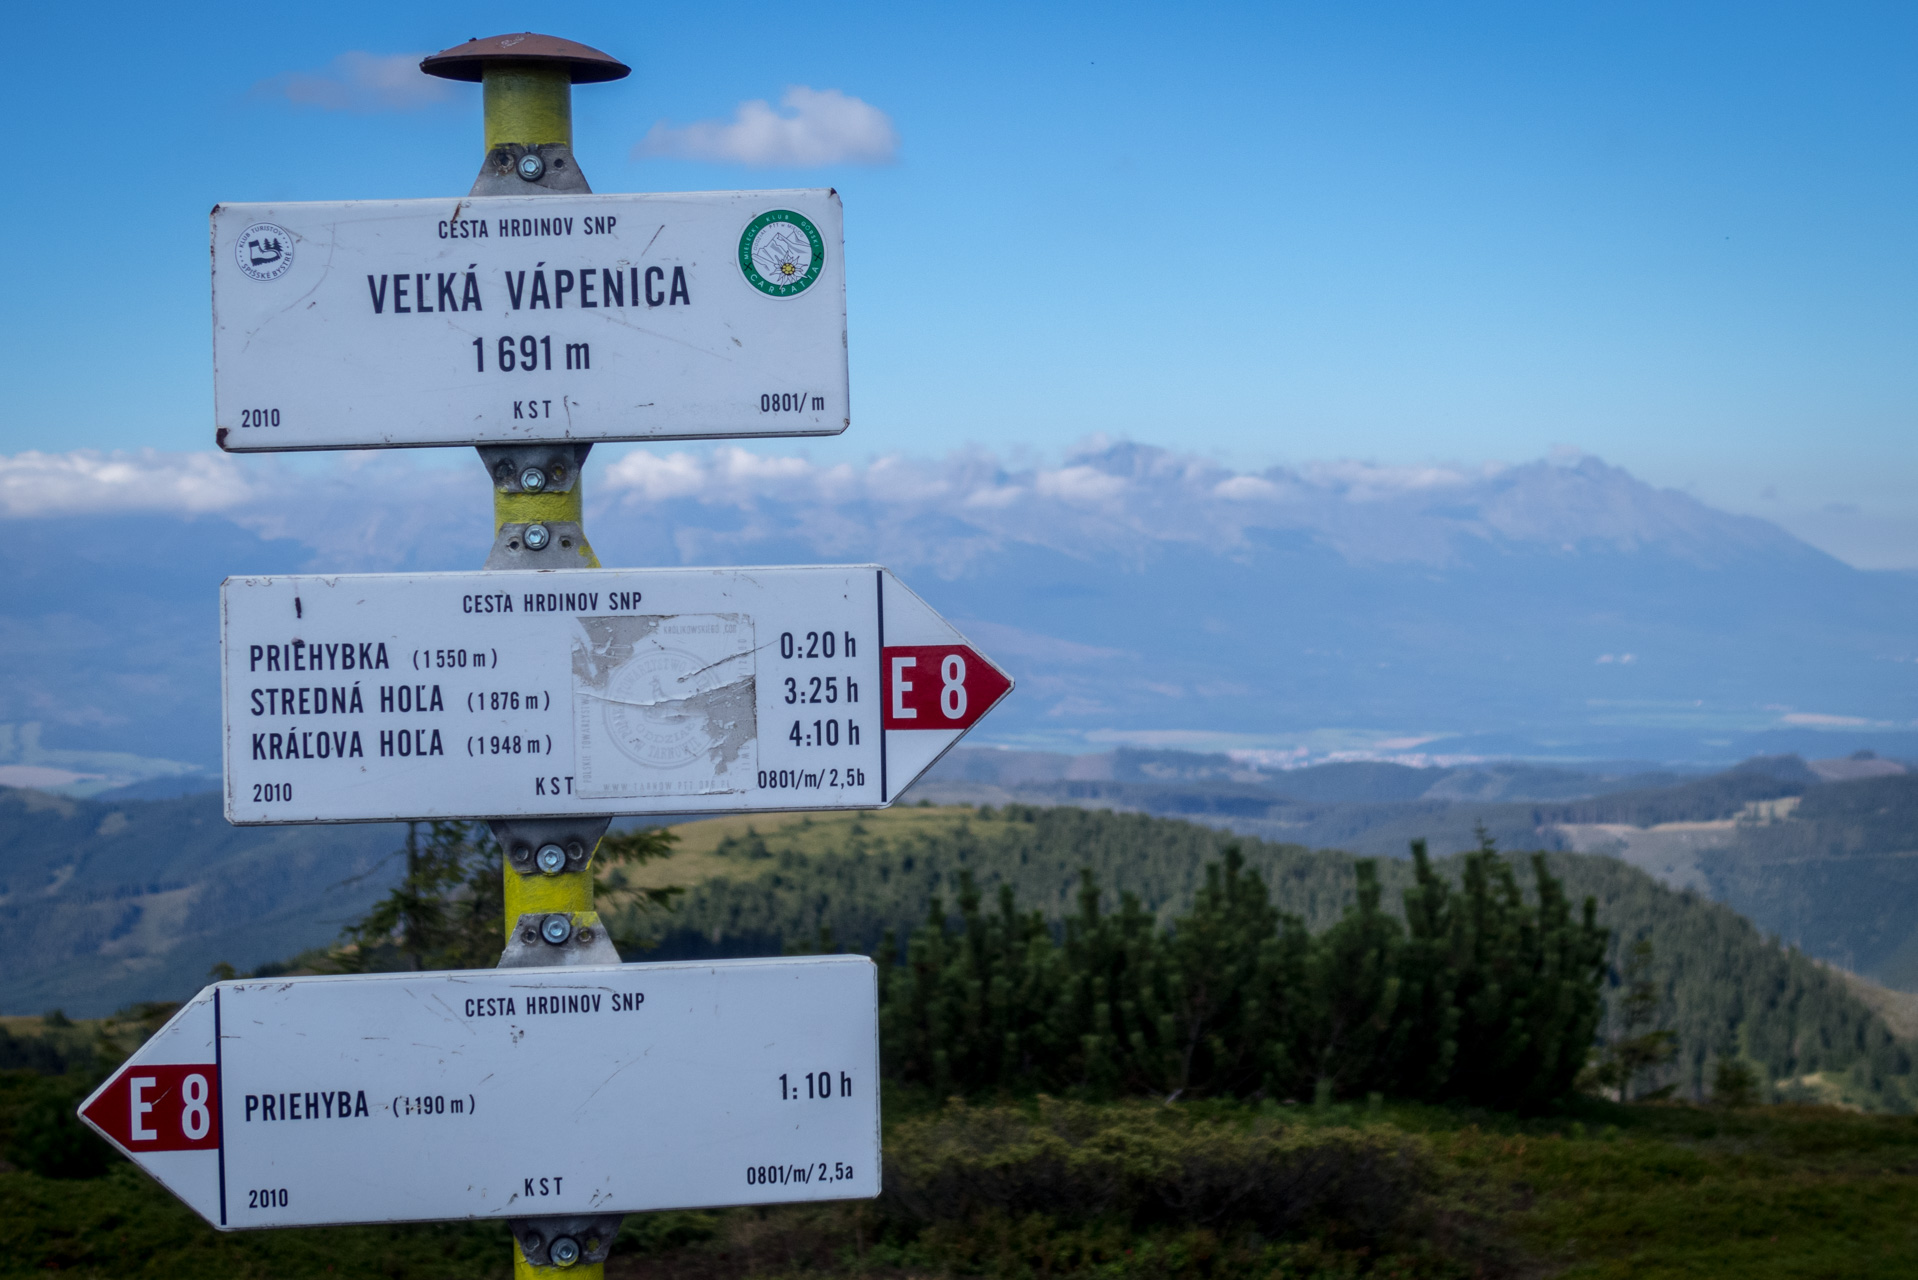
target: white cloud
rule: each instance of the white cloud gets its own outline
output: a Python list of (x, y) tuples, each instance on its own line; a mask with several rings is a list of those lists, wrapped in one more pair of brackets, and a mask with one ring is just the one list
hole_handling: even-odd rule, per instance
[(1819, 713), (1791, 713), (1781, 717), (1782, 723), (1795, 726), (1814, 728), (1850, 728), (1872, 726), (1883, 727), (1889, 723), (1855, 716)]
[(664, 121), (655, 124), (632, 150), (633, 158), (662, 157), (731, 163), (764, 168), (806, 168), (841, 163), (886, 164), (896, 160), (900, 138), (886, 112), (836, 89), (817, 90), (795, 85), (781, 97), (782, 114), (762, 99), (740, 103), (731, 121), (706, 120), (679, 127)]
[[(1343, 463), (1245, 474), (1192, 455), (1121, 442), (1075, 453), (1052, 466), (1021, 466), (977, 449), (934, 458), (897, 454), (833, 465), (733, 443), (662, 450), (640, 447), (597, 455), (585, 484), (590, 526), (610, 563), (722, 563), (878, 560), (955, 576), (1012, 545), (1039, 548), (1074, 559), (1144, 566), (1171, 546), (1230, 556), (1250, 554), (1273, 535), (1303, 536), (1354, 563), (1463, 564), (1487, 546), (1553, 548), (1623, 527), (1621, 546), (1694, 549), (1709, 563), (1744, 554), (1813, 554), (1774, 527), (1713, 511), (1682, 495), (1663, 495), (1602, 464), (1569, 471), (1544, 462), (1487, 471), (1390, 470)], [(465, 467), (427, 466), (385, 450), (296, 464), (215, 453), (79, 453), (0, 456), (0, 516), (162, 510), (183, 514), (220, 513), (267, 536), (293, 539), (313, 549), (318, 565), (367, 568), (438, 565), (462, 546), (489, 503), (484, 476)], [(1615, 652), (1596, 658), (1601, 665), (1638, 663), (1643, 657)]]
[(292, 72), (261, 83), (256, 88), (298, 104), (328, 110), (369, 113), (420, 109), (448, 100), (453, 93), (451, 82), (427, 75), (419, 69), (422, 53), (381, 55), (355, 50), (338, 55), (323, 72)]
[(637, 450), (616, 461), (606, 469), (603, 483), (615, 490), (631, 492), (649, 502), (697, 495), (705, 486), (704, 468), (699, 460), (684, 451), (662, 456), (643, 450)]
[(1126, 492), (1127, 484), (1125, 477), (1108, 474), (1085, 464), (1051, 471), (1040, 471), (1035, 478), (1035, 489), (1039, 494), (1078, 504), (1093, 504), (1110, 502)]
[(0, 458), (0, 514), (12, 517), (151, 510), (196, 514), (235, 509), (257, 497), (234, 460), (218, 453), (101, 452), (82, 450), (59, 455), (30, 451)]
[(1354, 461), (1334, 461), (1309, 464), (1304, 470), (1307, 478), (1315, 483), (1341, 490), (1354, 500), (1367, 501), (1438, 488), (1453, 487), (1470, 482), (1470, 477), (1457, 469), (1433, 466), (1386, 466)]
[(1241, 501), (1262, 501), (1276, 499), (1280, 493), (1278, 486), (1261, 477), (1249, 475), (1236, 475), (1217, 484), (1213, 490), (1214, 494), (1222, 499)]

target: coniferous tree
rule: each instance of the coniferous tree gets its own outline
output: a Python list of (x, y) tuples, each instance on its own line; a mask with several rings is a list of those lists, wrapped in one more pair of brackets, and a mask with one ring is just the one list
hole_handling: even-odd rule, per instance
[[(1220, 863), (1209, 864), (1192, 910), (1177, 920), (1162, 947), (1163, 998), (1171, 1097), (1190, 1092), (1217, 1095), (1246, 1095), (1291, 1076), (1302, 1011), (1296, 1007), (1305, 984), (1307, 943), (1301, 926), (1273, 909), (1264, 880), (1246, 869), (1240, 847), (1228, 846)], [(1371, 891), (1376, 906), (1376, 880)]]
[(1101, 913), (1099, 888), (1090, 869), (1081, 869), (1078, 912), (1065, 922), (1061, 1013), (1065, 1023), (1061, 1038), (1078, 1046), (1075, 1062), (1068, 1072), (1068, 1080), (1095, 1093), (1167, 1092), (1176, 1058), (1165, 1036), (1170, 1023), (1162, 1001), (1160, 935), (1155, 922), (1132, 893), (1121, 894), (1117, 913)]
[(1394, 1086), (1395, 1051), (1410, 1037), (1399, 1007), (1402, 982), (1400, 971), (1404, 932), (1400, 922), (1383, 912), (1376, 862), (1361, 859), (1355, 866), (1358, 882), (1355, 908), (1316, 941), (1311, 953), (1311, 1012), (1307, 1030), (1308, 1068), (1315, 1097), (1359, 1095)]
[[(347, 972), (493, 967), (503, 948), (504, 917), (503, 855), (485, 823), (432, 822), (421, 840), (420, 823), (409, 824), (403, 877), (365, 916), (342, 929), (341, 943), (328, 953), (330, 967)], [(665, 828), (649, 828), (605, 836), (595, 852), (593, 861), (600, 888), (616, 896), (608, 906), (611, 936), (620, 948), (648, 945), (629, 926), (623, 930), (615, 923), (636, 912), (669, 904), (674, 891), (629, 886), (624, 869), (670, 854), (677, 837)]]
[(1459, 928), (1457, 894), (1433, 869), (1425, 839), (1411, 841), (1415, 884), (1403, 893), (1406, 939), (1401, 951), (1401, 987), (1399, 1005), (1408, 1026), (1399, 1048), (1396, 1091), (1413, 1098), (1440, 1098), (1448, 1093), (1458, 1054), (1460, 1011), (1457, 1001), (1457, 985), (1463, 961), (1463, 931)]
[(1650, 937), (1639, 937), (1628, 947), (1621, 977), (1624, 993), (1618, 1003), (1620, 1033), (1607, 1045), (1595, 1073), (1599, 1083), (1614, 1088), (1620, 1103), (1636, 1096), (1637, 1082), (1647, 1073), (1667, 1064), (1676, 1056), (1676, 1033), (1658, 1025), (1663, 998), (1655, 978), (1655, 951)]

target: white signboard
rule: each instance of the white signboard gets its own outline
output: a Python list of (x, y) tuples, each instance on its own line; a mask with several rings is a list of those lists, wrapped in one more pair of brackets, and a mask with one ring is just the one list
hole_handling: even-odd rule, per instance
[(1012, 688), (1010, 679), (886, 570), (875, 565), (766, 568), (536, 571), (231, 578), (222, 587), (226, 816), (236, 824), (883, 808)]
[(831, 189), (651, 195), (553, 195), (427, 200), (219, 205), (211, 214), (216, 440), (228, 451), (837, 434), (849, 424), (841, 205)]
[(349, 1223), (601, 1214), (669, 1208), (873, 1197), (881, 1189), (875, 968), (864, 956), (466, 971), (222, 982), (201, 992), (82, 1105), (81, 1117), (208, 1221), (224, 1229)]

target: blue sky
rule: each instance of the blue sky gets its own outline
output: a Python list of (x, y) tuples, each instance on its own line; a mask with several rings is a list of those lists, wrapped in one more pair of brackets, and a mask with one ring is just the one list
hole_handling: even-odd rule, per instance
[[(846, 199), (854, 425), (843, 439), (789, 446), (820, 460), (983, 447), (1053, 459), (1093, 432), (1199, 452), (1241, 467), (1347, 457), (1385, 463), (1523, 461), (1572, 446), (1732, 509), (1770, 516), (1858, 564), (1918, 567), (1918, 377), (1913, 240), (1917, 12), (1905, 6), (1615, 5), (907, 6), (339, 5), (319, 6), (45, 6), (16, 15), (18, 57), (0, 92), (22, 128), (4, 221), (9, 304), (0, 313), (12, 376), (0, 451), (209, 447), (212, 424), (204, 219), (214, 201), (447, 195), (464, 192), (480, 160), (478, 89), (377, 78), (387, 59), (527, 26), (594, 44), (634, 64), (630, 80), (576, 91), (577, 150), (599, 191), (835, 185)], [(839, 92), (882, 114), (898, 144), (800, 168), (633, 154), (655, 125), (734, 121), (743, 102), (780, 102), (795, 87)]]

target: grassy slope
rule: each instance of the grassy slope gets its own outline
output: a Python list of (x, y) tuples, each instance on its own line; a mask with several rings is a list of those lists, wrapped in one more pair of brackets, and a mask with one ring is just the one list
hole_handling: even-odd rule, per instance
[[(1476, 1241), (1454, 1237), (1420, 1260), (1395, 1261), (1376, 1275), (1560, 1275), (1574, 1280), (1720, 1276), (1751, 1280), (1918, 1275), (1918, 1120), (1811, 1107), (1769, 1107), (1734, 1114), (1683, 1106), (1618, 1106), (1590, 1103), (1580, 1117), (1538, 1121), (1419, 1108), (1286, 1110), (1297, 1125), (1383, 1124), (1421, 1136), (1441, 1159), (1448, 1195), (1485, 1229)], [(362, 1228), (219, 1235), (127, 1165), (98, 1179), (62, 1182), (0, 1168), (0, 1194), (12, 1210), (0, 1223), (0, 1276), (62, 1272), (84, 1277), (303, 1277), (377, 1275), (400, 1278), (506, 1277), (508, 1245), (499, 1225)], [(608, 1277), (938, 1275), (952, 1269), (951, 1241), (880, 1247), (873, 1205), (640, 1216), (632, 1221)], [(650, 883), (757, 882), (803, 861), (892, 836), (946, 840), (981, 818), (963, 809), (907, 809), (880, 815), (716, 820), (682, 827), (679, 854), (640, 872)], [(1069, 1232), (1030, 1222), (992, 1244), (1000, 1274), (1134, 1276), (1203, 1274), (1174, 1264), (1193, 1257), (1188, 1232), (1157, 1253), (1124, 1232)], [(1282, 1249), (1285, 1270), (1236, 1270), (1231, 1275), (1352, 1275), (1369, 1260), (1307, 1242)], [(91, 1023), (52, 1032), (36, 1019), (7, 1019), (14, 1035), (50, 1034), (76, 1045), (93, 1037)], [(888, 1126), (923, 1109), (923, 1098), (888, 1100)], [(755, 833), (786, 855), (756, 856)]]
[[(1752, 1280), (1918, 1275), (1918, 1121), (1806, 1107), (1779, 1107), (1727, 1114), (1681, 1106), (1597, 1106), (1580, 1119), (1518, 1123), (1503, 1117), (1414, 1109), (1291, 1111), (1301, 1126), (1383, 1124), (1424, 1137), (1447, 1170), (1443, 1192), (1482, 1228), (1380, 1273), (1404, 1275), (1513, 1274), (1603, 1280), (1725, 1277)], [(0, 1275), (43, 1275), (52, 1268), (77, 1277), (303, 1277), (377, 1275), (412, 1280), (506, 1276), (507, 1240), (498, 1225), (336, 1229), (220, 1235), (201, 1224), (155, 1185), (123, 1164), (99, 1180), (59, 1181), (0, 1171), (0, 1191), (10, 1210), (0, 1222)], [(955, 1245), (879, 1239), (874, 1205), (646, 1216), (632, 1220), (608, 1277), (903, 1276), (947, 1273)], [(1029, 1223), (990, 1248), (1000, 1274), (1105, 1276), (1200, 1275), (1150, 1252), (1147, 1238)], [(1318, 1251), (1308, 1242), (1286, 1248), (1291, 1270), (1233, 1269), (1235, 1275), (1350, 1275), (1364, 1260), (1351, 1251)]]

